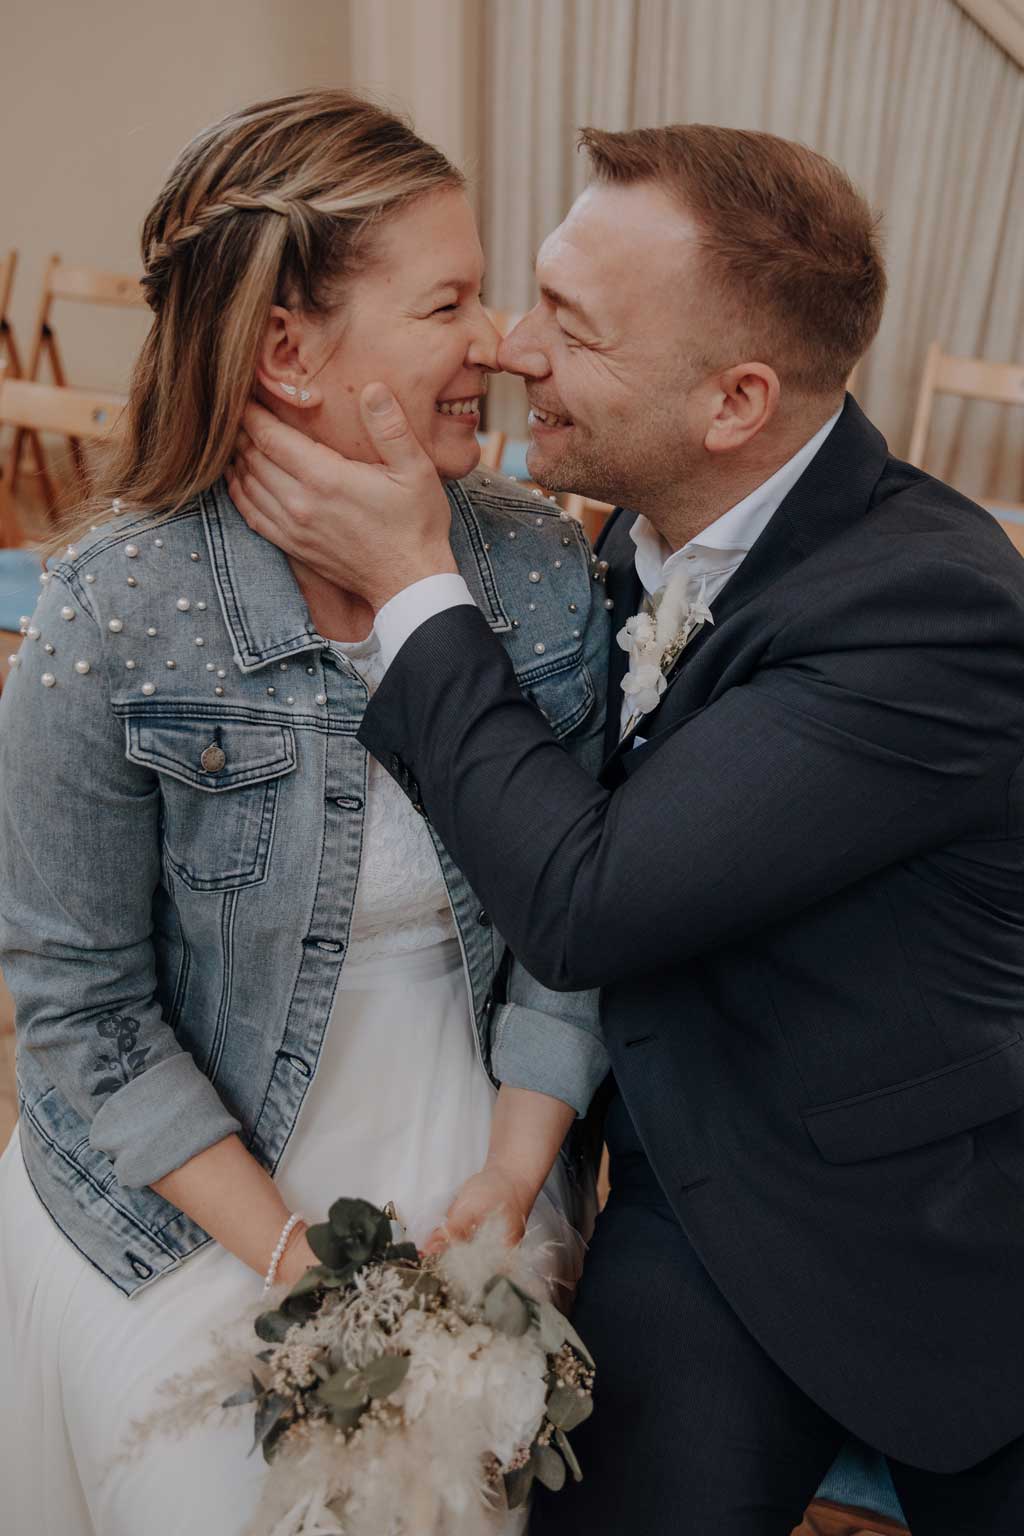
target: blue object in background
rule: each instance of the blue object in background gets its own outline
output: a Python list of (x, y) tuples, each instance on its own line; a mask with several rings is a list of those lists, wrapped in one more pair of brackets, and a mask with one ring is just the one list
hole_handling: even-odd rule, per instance
[(39, 554), (26, 549), (0, 549), (0, 631), (18, 631), (20, 616), (33, 613), (39, 598), (42, 564)]
[(859, 1441), (851, 1439), (843, 1448), (818, 1491), (816, 1497), (870, 1511), (905, 1524), (905, 1518), (897, 1496), (885, 1458)]

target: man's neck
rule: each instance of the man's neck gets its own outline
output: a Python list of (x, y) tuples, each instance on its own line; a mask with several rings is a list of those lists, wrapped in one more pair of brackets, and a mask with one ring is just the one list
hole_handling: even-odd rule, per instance
[(829, 403), (814, 417), (805, 417), (763, 441), (764, 433), (749, 444), (743, 455), (705, 455), (703, 462), (688, 473), (684, 491), (640, 509), (673, 552), (684, 547), (769, 480), (807, 444), (836, 411), (836, 403)]

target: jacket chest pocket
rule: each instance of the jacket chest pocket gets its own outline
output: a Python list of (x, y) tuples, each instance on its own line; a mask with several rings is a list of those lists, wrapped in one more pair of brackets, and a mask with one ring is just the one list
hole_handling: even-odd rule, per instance
[(179, 718), (166, 714), (158, 718), (135, 717), (127, 722), (127, 757), (153, 770), (159, 776), (163, 807), (164, 856), (168, 865), (189, 888), (198, 891), (224, 891), (256, 884), (265, 878), (270, 858), (281, 782), (296, 766), (294, 732), (289, 726), (209, 718)]
[(578, 652), (562, 659), (554, 659), (546, 664), (517, 671), (517, 681), (524, 696), (540, 710), (556, 737), (560, 739), (570, 733), (586, 719), (593, 709), (596, 697), (594, 685), (588, 668)]

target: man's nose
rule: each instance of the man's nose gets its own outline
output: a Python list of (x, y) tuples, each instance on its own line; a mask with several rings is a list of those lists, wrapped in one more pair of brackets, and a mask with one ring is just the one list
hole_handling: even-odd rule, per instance
[(532, 333), (531, 322), (534, 312), (530, 311), (501, 341), (498, 350), (498, 366), (505, 371), (529, 378), (545, 378), (550, 370), (547, 356)]

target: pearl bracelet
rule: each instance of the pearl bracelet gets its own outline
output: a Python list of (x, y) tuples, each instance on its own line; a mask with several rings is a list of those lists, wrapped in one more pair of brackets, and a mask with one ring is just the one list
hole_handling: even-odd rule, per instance
[(269, 1266), (264, 1281), (263, 1290), (264, 1294), (271, 1289), (275, 1282), (279, 1265), (286, 1249), (290, 1237), (295, 1227), (304, 1219), (297, 1213), (293, 1213), (286, 1222), (271, 1256)]

